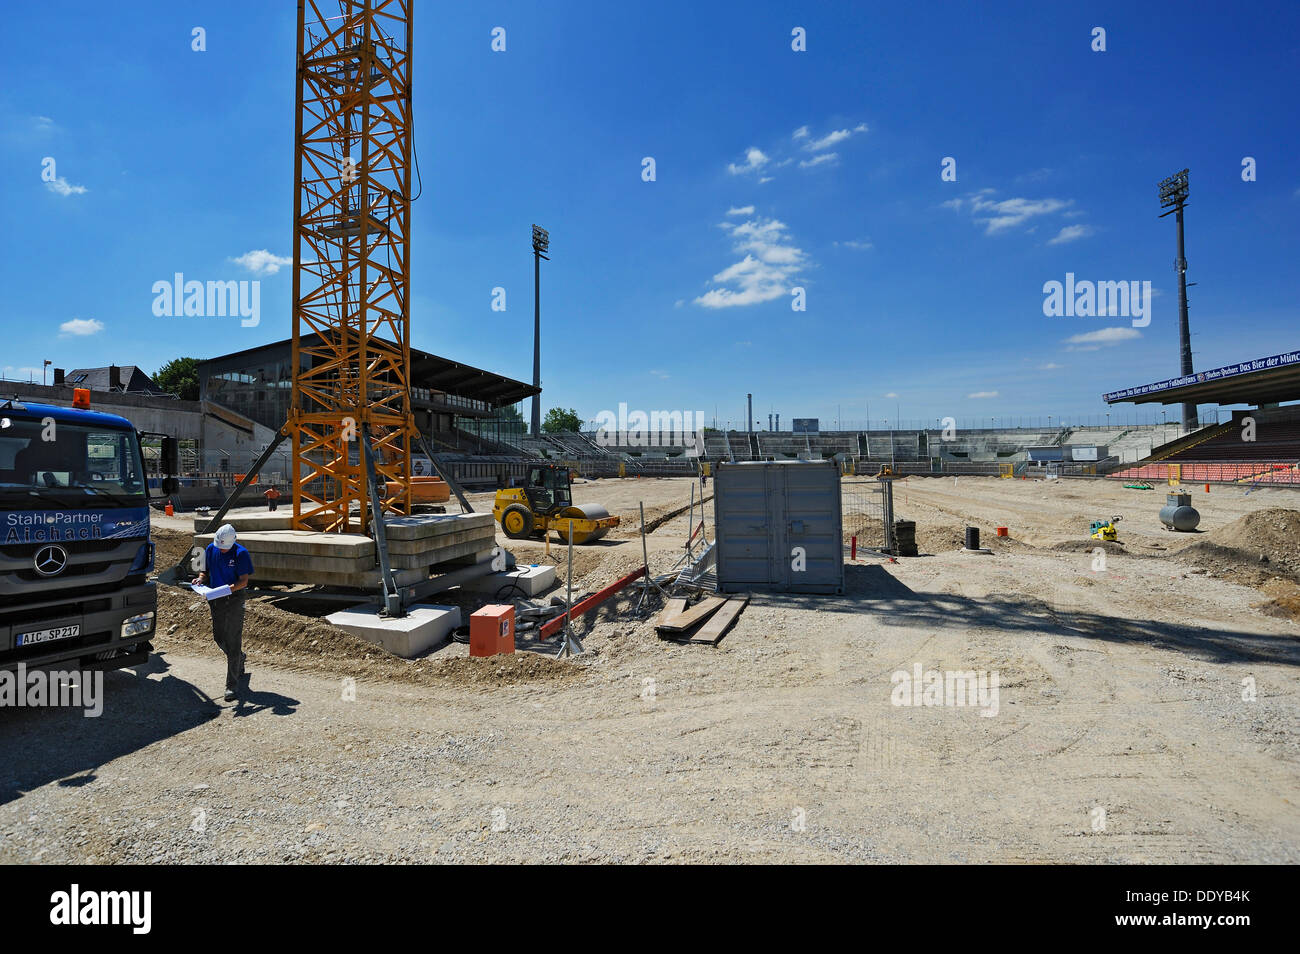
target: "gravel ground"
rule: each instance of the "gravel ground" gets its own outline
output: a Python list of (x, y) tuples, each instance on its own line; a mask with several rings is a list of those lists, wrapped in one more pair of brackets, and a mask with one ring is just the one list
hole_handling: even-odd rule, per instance
[[(250, 635), (251, 693), (237, 705), (219, 702), (224, 662), (177, 607), (149, 667), (106, 676), (106, 710), (98, 720), (59, 710), (0, 710), (0, 862), (722, 862), (1300, 862), (1300, 721), (1297, 706), (1300, 624), (1262, 611), (1269, 591), (1244, 586), (1176, 558), (1186, 539), (1149, 526), (1164, 498), (1091, 482), (1049, 483), (964, 479), (900, 484), (899, 515), (918, 520), (918, 539), (946, 540), (966, 522), (1013, 527), (991, 556), (922, 545), (932, 555), (891, 563), (872, 558), (848, 567), (844, 597), (758, 595), (718, 647), (662, 643), (626, 597), (585, 627), (586, 655), (495, 680), (456, 644), (421, 662), (368, 666), (353, 652), (313, 653), (268, 631)], [(624, 535), (584, 549), (577, 584), (604, 582), (640, 561), (640, 540), (625, 526), (639, 498), (661, 515), (688, 501), (685, 481), (599, 481), (574, 489), (578, 501), (600, 501), (625, 517)], [(931, 670), (982, 670), (999, 675), (996, 715), (971, 707), (894, 705), (894, 675)], [(1216, 490), (1196, 498), (1209, 534), (1256, 509), (1300, 509), (1297, 492), (1242, 494)], [(1129, 509), (1101, 570), (1077, 521), (1119, 512)], [(660, 573), (676, 559), (687, 530), (685, 515), (664, 521), (649, 543), (652, 568)], [(512, 544), (520, 559), (544, 559), (541, 544)]]

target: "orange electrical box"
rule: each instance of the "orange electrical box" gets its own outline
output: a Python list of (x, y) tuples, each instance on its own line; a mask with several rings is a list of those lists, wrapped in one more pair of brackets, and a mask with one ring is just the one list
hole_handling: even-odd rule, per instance
[(514, 605), (502, 604), (488, 604), (470, 615), (470, 656), (481, 657), (514, 652), (515, 610)]

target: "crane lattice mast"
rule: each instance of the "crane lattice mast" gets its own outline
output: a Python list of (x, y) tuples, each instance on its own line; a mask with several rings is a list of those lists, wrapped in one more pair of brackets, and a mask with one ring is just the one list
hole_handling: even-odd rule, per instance
[[(416, 434), (409, 390), (410, 330), (408, 304), (411, 129), (411, 0), (299, 0), (295, 153), (292, 397), (287, 432), (293, 442), (293, 528), (365, 533), (370, 524), (372, 505), (367, 489), (365, 440), (371, 441), (382, 509), (398, 513), (411, 512), (410, 447)], [(385, 497), (384, 486), (395, 483), (397, 492)]]

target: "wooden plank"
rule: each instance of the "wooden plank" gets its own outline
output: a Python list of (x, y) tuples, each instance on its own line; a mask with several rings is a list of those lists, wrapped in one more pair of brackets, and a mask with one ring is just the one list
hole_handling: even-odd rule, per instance
[(713, 596), (706, 598), (695, 606), (681, 613), (662, 622), (657, 626), (657, 630), (662, 632), (677, 633), (684, 632), (708, 617), (723, 605), (727, 601), (727, 597)]
[(658, 622), (660, 624), (666, 623), (674, 617), (685, 611), (688, 601), (684, 598), (670, 598), (660, 615)]
[(747, 604), (749, 596), (745, 595), (732, 598), (697, 632), (690, 637), (689, 641), (693, 643), (703, 643), (714, 645), (718, 643), (738, 617)]

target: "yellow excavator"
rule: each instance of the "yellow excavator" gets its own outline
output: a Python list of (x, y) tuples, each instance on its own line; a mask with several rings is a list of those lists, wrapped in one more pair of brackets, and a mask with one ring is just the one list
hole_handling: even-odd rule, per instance
[(552, 465), (532, 465), (529, 469), (524, 486), (496, 491), (493, 514), (508, 538), (521, 539), (545, 534), (553, 528), (562, 542), (566, 542), (571, 531), (573, 544), (595, 542), (620, 523), (620, 517), (610, 515), (605, 507), (597, 504), (588, 504), (580, 507), (573, 504), (571, 494), (571, 474), (569, 468)]

